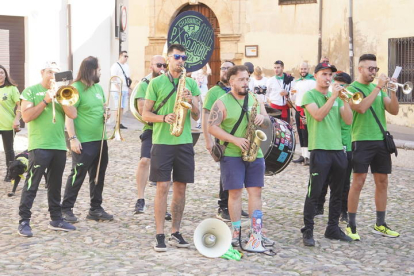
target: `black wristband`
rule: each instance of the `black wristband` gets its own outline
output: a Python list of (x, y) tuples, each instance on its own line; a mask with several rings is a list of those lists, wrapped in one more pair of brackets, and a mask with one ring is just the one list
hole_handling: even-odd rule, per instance
[(44, 99), (42, 100), (45, 105), (47, 106), (48, 104)]
[(68, 141), (70, 141), (78, 138), (77, 137), (75, 134), (74, 136), (73, 136), (69, 138), (68, 137)]
[(167, 115), (164, 115), (163, 120), (163, 122), (166, 122), (165, 119)]

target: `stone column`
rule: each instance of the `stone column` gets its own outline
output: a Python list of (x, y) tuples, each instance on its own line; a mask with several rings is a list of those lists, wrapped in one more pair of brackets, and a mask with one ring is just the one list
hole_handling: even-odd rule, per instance
[(240, 40), (241, 34), (219, 34), (218, 37), (220, 40), (220, 58), (222, 62), (225, 60), (231, 60), (236, 64), (240, 64), (244, 54), (238, 52), (238, 44)]

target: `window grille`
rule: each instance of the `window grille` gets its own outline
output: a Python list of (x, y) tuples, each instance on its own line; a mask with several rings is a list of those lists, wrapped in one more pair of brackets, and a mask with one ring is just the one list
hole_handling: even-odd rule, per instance
[[(414, 82), (414, 37), (408, 37), (404, 38), (393, 38), (389, 39), (388, 44), (388, 76), (391, 77), (394, 71), (396, 66), (401, 66), (402, 70), (398, 78), (398, 82), (402, 84), (408, 81)], [(414, 103), (413, 92), (407, 95), (402, 92), (401, 87), (397, 92), (397, 96), (400, 103)]]

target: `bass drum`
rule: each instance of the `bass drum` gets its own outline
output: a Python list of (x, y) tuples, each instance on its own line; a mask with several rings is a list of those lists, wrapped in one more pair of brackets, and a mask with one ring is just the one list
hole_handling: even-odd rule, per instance
[(291, 126), (286, 122), (282, 120), (269, 116), (271, 121), (271, 125), (268, 129), (258, 128), (266, 133), (268, 140), (261, 142), (261, 148), (264, 155), (266, 168), (266, 175), (272, 175), (277, 174), (281, 172), (288, 166), (292, 159), (295, 151), (296, 142), (295, 137), (292, 126)]

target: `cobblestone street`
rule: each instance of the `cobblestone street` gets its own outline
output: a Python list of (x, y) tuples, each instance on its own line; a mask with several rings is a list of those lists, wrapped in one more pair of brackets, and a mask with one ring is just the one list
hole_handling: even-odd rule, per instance
[[(401, 237), (394, 239), (379, 236), (371, 233), (375, 220), (374, 184), (372, 175), (368, 175), (366, 184), (361, 196), (357, 219), (361, 242), (347, 243), (325, 239), (323, 235), (327, 221), (328, 204), (325, 204), (325, 217), (316, 220), (315, 231), (316, 248), (303, 247), (300, 229), (303, 224), (303, 209), (308, 177), (308, 167), (291, 163), (286, 170), (276, 176), (266, 176), (263, 197), (264, 226), (268, 236), (277, 242), (275, 246), (276, 256), (248, 253), (239, 261), (206, 258), (199, 254), (193, 244), (188, 250), (169, 247), (166, 253), (157, 253), (152, 248), (155, 238), (155, 227), (153, 213), (155, 187), (147, 186), (146, 193), (147, 210), (143, 215), (132, 215), (136, 199), (135, 171), (140, 151), (139, 130), (131, 128), (122, 133), (126, 142), (109, 141), (109, 164), (107, 172), (103, 207), (116, 218), (111, 222), (97, 222), (86, 220), (89, 203), (89, 189), (86, 181), (82, 187), (74, 212), (80, 219), (75, 232), (58, 232), (47, 229), (49, 218), (45, 186), (41, 184), (34, 203), (31, 225), (35, 236), (31, 238), (20, 237), (17, 233), (18, 219), (18, 208), (23, 182), (19, 186), (16, 196), (10, 198), (6, 195), (11, 189), (11, 183), (0, 182), (0, 275), (148, 275), (351, 275), (414, 275), (414, 215), (412, 211), (414, 207), (414, 151), (400, 149), (398, 158), (393, 157), (393, 172), (389, 182), (387, 222), (389, 226), (399, 232)], [(196, 183), (188, 185), (186, 206), (181, 231), (188, 241), (192, 241), (195, 228), (202, 220), (215, 216), (217, 209), (219, 174), (218, 166), (204, 149), (204, 140), (201, 136), (196, 147)], [(27, 134), (19, 134), (15, 143), (17, 154), (27, 146)], [(4, 177), (5, 158), (2, 150), (0, 155), (1, 181)], [(71, 166), (71, 159), (68, 157), (63, 180), (65, 184)], [(166, 222), (166, 234), (170, 231), (171, 222)], [(247, 200), (242, 205), (247, 211)]]

